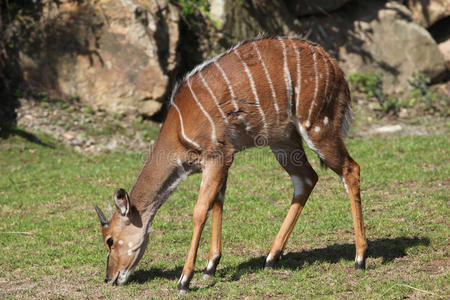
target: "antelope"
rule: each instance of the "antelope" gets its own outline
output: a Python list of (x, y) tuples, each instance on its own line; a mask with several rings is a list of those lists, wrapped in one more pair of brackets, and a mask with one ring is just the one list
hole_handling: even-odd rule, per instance
[(129, 194), (123, 189), (118, 189), (114, 196), (116, 210), (109, 221), (97, 206), (95, 206), (101, 225), (101, 230), (108, 253), (106, 277), (105, 282), (121, 285), (125, 283), (143, 255), (149, 239), (152, 223), (157, 212), (182, 180), (192, 173), (202, 172), (202, 180), (193, 214), (193, 235), (186, 261), (177, 285), (180, 294), (186, 292), (193, 275), (200, 237), (208, 216), (208, 211), (212, 210), (211, 240), (207, 266), (204, 270), (204, 277), (214, 276), (221, 257), (221, 243), (222, 215), (228, 172), (236, 152), (255, 146), (269, 146), (276, 158), (292, 179), (294, 190), (291, 205), (270, 250), (265, 259), (265, 268), (272, 268), (280, 257), (301, 212), (319, 178), (304, 154), (303, 141), (318, 156), (321, 162), (339, 175), (350, 200), (356, 244), (355, 269), (365, 269), (367, 250), (360, 195), (360, 167), (350, 156), (344, 143), (351, 116), (351, 97), (344, 73), (339, 67), (337, 61), (320, 46), (296, 37), (259, 37), (243, 42), (194, 68), (173, 90), (166, 119), (156, 140)]

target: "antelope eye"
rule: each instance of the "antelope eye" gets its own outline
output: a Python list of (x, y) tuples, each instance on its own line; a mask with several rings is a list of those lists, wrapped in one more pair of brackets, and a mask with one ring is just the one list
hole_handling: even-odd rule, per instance
[(110, 249), (112, 247), (113, 243), (114, 242), (112, 237), (111, 237), (109, 238), (108, 238), (106, 242)]

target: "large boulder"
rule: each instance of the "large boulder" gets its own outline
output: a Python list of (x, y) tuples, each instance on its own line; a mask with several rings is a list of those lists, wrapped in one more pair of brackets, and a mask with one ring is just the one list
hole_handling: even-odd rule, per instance
[(123, 1), (105, 0), (90, 2), (64, 0), (59, 2), (49, 1), (46, 5), (38, 27), (30, 33), (31, 38), (23, 43), (19, 56), (25, 82), (41, 90), (46, 90), (59, 97), (75, 97), (90, 106), (112, 112), (151, 115), (159, 111), (170, 84), (170, 75), (175, 69), (177, 58), (176, 50), (179, 38), (179, 10), (164, 0), (147, 1), (139, 0), (129, 0)]
[(422, 71), (434, 81), (437, 81), (445, 75), (446, 69), (444, 59), (435, 41), (428, 31), (415, 22), (409, 10), (404, 6), (396, 2), (372, 1), (353, 1), (341, 9), (329, 16), (315, 16), (302, 18), (302, 27), (311, 30), (310, 38), (322, 44), (338, 58), (341, 66), (347, 73), (358, 72), (380, 72), (384, 74), (383, 83), (387, 92), (398, 92), (410, 88), (408, 81), (412, 78), (413, 74)]
[(363, 42), (361, 50), (370, 56), (371, 60), (364, 60), (363, 56), (347, 52), (345, 47), (340, 48), (340, 54), (346, 59), (343, 59), (343, 66), (350, 71), (383, 71), (385, 75), (384, 83), (387, 90), (394, 91), (398, 91), (409, 88), (408, 80), (412, 78), (413, 74), (421, 71), (433, 80), (437, 80), (444, 75), (446, 71), (445, 62), (443, 57), (430, 33), (418, 24), (413, 22), (408, 9), (404, 6), (395, 2), (388, 2), (383, 8), (378, 11), (377, 18), (369, 21), (362, 19), (355, 21), (356, 35)]
[(414, 18), (418, 24), (424, 27), (429, 27), (438, 21), (446, 17), (450, 16), (450, 0), (426, 0), (428, 1), (420, 0), (409, 0), (408, 3), (409, 8), (411, 11)]
[(447, 40), (443, 42), (438, 44), (439, 49), (443, 55), (448, 70), (450, 71), (450, 39)]

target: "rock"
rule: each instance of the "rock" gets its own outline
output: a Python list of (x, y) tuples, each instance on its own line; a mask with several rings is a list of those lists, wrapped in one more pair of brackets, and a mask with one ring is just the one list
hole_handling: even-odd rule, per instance
[(405, 108), (401, 108), (400, 112), (398, 114), (399, 118), (405, 118), (409, 117), (408, 110)]
[(351, 0), (303, 0), (297, 1), (299, 0), (289, 0), (285, 1), (288, 8), (294, 15), (298, 17), (317, 14), (326, 15), (330, 12), (334, 11), (338, 9)]
[(450, 71), (450, 39), (447, 40), (438, 44), (438, 47), (440, 51), (444, 58), (447, 69)]
[(80, 136), (79, 135), (74, 138), (75, 139), (70, 140), (70, 144), (74, 146), (80, 146), (84, 144), (84, 139)]
[(63, 137), (68, 140), (73, 140), (74, 138), (74, 134), (72, 133), (66, 132), (62, 134)]
[(118, 147), (118, 143), (117, 140), (113, 139), (111, 140), (105, 145), (105, 149), (107, 149), (109, 151), (113, 151)]
[(210, 6), (210, 14), (212, 19), (217, 21), (219, 22), (219, 26), (221, 26), (225, 23), (226, 19), (226, 12), (225, 7), (227, 3), (227, 0), (209, 0)]
[(140, 103), (141, 108), (141, 112), (140, 114), (144, 115), (151, 116), (155, 114), (160, 110), (162, 106), (162, 102), (157, 101), (145, 100)]
[(19, 56), (24, 79), (29, 85), (50, 91), (52, 95), (60, 97), (76, 97), (91, 107), (117, 113), (145, 114), (150, 116), (158, 111), (161, 107), (160, 101), (165, 97), (170, 87), (170, 78), (173, 74), (178, 58), (176, 50), (179, 38), (179, 11), (175, 6), (164, 0), (147, 1), (139, 0), (128, 0), (120, 1), (106, 0), (90, 2), (63, 0), (58, 3), (51, 1), (45, 6), (38, 28), (30, 34), (33, 38), (23, 42)]
[(376, 133), (392, 133), (397, 132), (402, 130), (402, 126), (398, 125), (386, 125), (388, 126), (384, 126), (373, 129), (373, 132)]
[(93, 146), (95, 143), (93, 139), (91, 138), (89, 139), (85, 142), (86, 147), (87, 146)]
[(84, 149), (84, 152), (89, 153), (94, 153), (99, 152), (99, 148), (94, 145), (91, 145), (89, 146)]
[(410, 11), (404, 6), (396, 2), (368, 1), (352, 1), (331, 16), (313, 16), (302, 19), (302, 27), (311, 30), (310, 39), (320, 43), (339, 59), (340, 64), (346, 73), (363, 72), (383, 72), (383, 87), (387, 93), (404, 91), (411, 88), (408, 82), (416, 72), (421, 71), (431, 78), (432, 82), (436, 82), (445, 76), (446, 69), (443, 57), (435, 41), (428, 31), (413, 21)]
[(450, 1), (446, 0), (430, 0), (426, 1), (420, 0), (408, 0), (408, 6), (412, 13), (412, 15), (417, 23), (422, 26), (427, 28), (431, 26), (438, 21), (446, 17), (450, 16)]

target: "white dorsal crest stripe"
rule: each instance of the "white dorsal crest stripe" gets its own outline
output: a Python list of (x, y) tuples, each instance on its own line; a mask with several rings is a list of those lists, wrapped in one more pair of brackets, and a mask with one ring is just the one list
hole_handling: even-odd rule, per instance
[(172, 105), (176, 110), (178, 113), (179, 118), (181, 127), (181, 132), (183, 139), (187, 141), (189, 143), (193, 145), (197, 148), (201, 150), (201, 147), (195, 142), (186, 136), (185, 133), (184, 128), (183, 121), (181, 113), (179, 109), (175, 103), (172, 103)]
[(274, 103), (274, 107), (276, 112), (277, 118), (277, 122), (279, 125), (279, 108), (278, 106), (276, 93), (270, 75), (257, 45), (256, 42), (253, 42), (253, 45), (257, 53), (258, 57), (261, 62), (263, 68), (268, 82), (270, 87), (272, 96)]
[[(235, 109), (235, 112), (239, 111), (239, 109), (238, 104), (237, 104), (235, 99), (236, 99), (232, 85), (228, 77), (223, 69), (217, 61), (214, 61), (215, 66), (218, 68), (228, 87), (233, 105)], [(242, 115), (238, 115), (238, 119), (244, 124), (247, 132), (249, 132), (251, 129), (248, 123), (244, 118)]]
[(264, 125), (265, 133), (268, 134), (268, 130), (265, 115), (260, 105), (259, 97), (258, 96), (254, 81), (251, 73), (247, 65), (243, 59), (241, 57), (237, 49), (233, 50), (236, 56), (238, 57), (242, 64), (250, 82), (251, 88), (255, 98), (256, 104), (257, 107), (261, 115), (261, 119), (262, 119)]
[(297, 78), (296, 93), (296, 97), (295, 102), (296, 110), (295, 110), (297, 114), (299, 113), (298, 110), (300, 100), (301, 84), (301, 59), (299, 51), (294, 41), (294, 40), (291, 39), (291, 41), (294, 51), (296, 55), (297, 71)]
[(208, 113), (199, 101), (191, 86), (190, 79), (191, 78), (188, 78), (187, 83), (190, 91), (193, 96), (194, 99), (197, 104), (202, 112), (208, 120), (210, 122), (211, 128), (211, 137), (213, 141), (217, 144), (216, 130), (215, 125), (212, 119)]
[[(315, 105), (317, 95), (318, 91), (318, 78), (319, 80), (317, 68), (316, 53), (313, 47), (311, 47), (312, 56), (313, 60), (314, 71), (315, 75), (315, 87), (313, 99), (309, 110), (308, 117), (308, 122), (310, 122), (310, 119), (313, 108)], [(308, 125), (307, 127), (309, 127)]]
[(283, 60), (284, 64), (283, 65), (284, 73), (284, 77), (286, 88), (287, 97), (288, 105), (288, 117), (290, 117), (292, 112), (292, 83), (287, 61), (287, 53), (286, 46), (283, 39), (280, 37), (278, 37), (283, 49)]
[(219, 103), (215, 95), (209, 86), (202, 74), (200, 70), (198, 74), (203, 84), (208, 91), (212, 98), (219, 111), (222, 116), (222, 117), (227, 125), (229, 124), (228, 119), (227, 119), (225, 114), (221, 108)]

